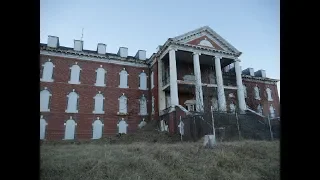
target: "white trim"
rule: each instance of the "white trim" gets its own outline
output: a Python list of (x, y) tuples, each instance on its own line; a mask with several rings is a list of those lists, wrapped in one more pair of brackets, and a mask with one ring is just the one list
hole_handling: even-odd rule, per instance
[(101, 85), (103, 84), (99, 84), (95, 83), (94, 86), (101, 87), (106, 87), (106, 84)]
[(169, 53), (169, 49), (171, 48), (167, 47), (165, 51), (162, 52), (159, 59), (162, 60), (163, 57), (168, 53)]
[[(195, 82), (184, 81), (182, 80), (177, 80), (178, 85), (179, 84), (182, 84), (195, 85)], [(200, 85), (204, 86), (211, 87), (217, 87), (217, 84), (212, 84), (203, 83)], [(224, 89), (235, 89), (235, 90), (239, 88), (236, 86), (225, 86), (224, 84)]]
[[(211, 52), (210, 50), (200, 49), (202, 50), (197, 49), (194, 47), (187, 47), (180, 45), (178, 45), (174, 44), (176, 45), (171, 45), (167, 47), (165, 51), (161, 53), (160, 58), (161, 59), (167, 54), (170, 48), (170, 47), (174, 47), (178, 49), (178, 50), (187, 51), (192, 53), (196, 51), (202, 54), (204, 54), (210, 56), (226, 58), (235, 60), (238, 58), (232, 55), (222, 54), (224, 53)], [(192, 46), (196, 46), (194, 45), (189, 45)]]
[(80, 80), (79, 82), (74, 82), (68, 81), (69, 84), (81, 84)]
[[(216, 40), (216, 39), (212, 34), (206, 33), (204, 31), (198, 34), (196, 34), (187, 38), (188, 39), (178, 40), (178, 42), (186, 44), (187, 43), (194, 40), (204, 36), (206, 36), (212, 41), (225, 51), (230, 52), (230, 51), (227, 46), (220, 43), (220, 42)], [(217, 49), (214, 46), (210, 48)], [(232, 51), (231, 53), (233, 53)]]
[(106, 112), (104, 111), (96, 112), (94, 111), (91, 113), (96, 114), (104, 114)]
[(40, 50), (40, 54), (42, 55), (46, 55), (51, 56), (60, 57), (74, 59), (88, 61), (100, 62), (104, 63), (113, 64), (123, 65), (137, 67), (141, 67), (148, 68), (148, 65), (146, 64), (141, 64), (129, 62), (125, 62), (116, 60), (113, 60), (105, 58), (101, 59), (88, 57), (84, 57), (75, 55), (68, 55), (60, 53), (53, 52), (49, 52), (44, 50)]
[(40, 80), (42, 82), (54, 82), (54, 79), (47, 80), (43, 80), (41, 77)]
[(194, 30), (173, 38), (176, 41), (181, 41), (187, 38), (189, 37), (187, 36), (191, 36), (191, 37), (195, 35), (200, 34), (205, 31), (208, 31), (209, 34), (213, 36), (213, 37), (219, 41), (221, 41), (222, 45), (223, 43), (225, 47), (231, 50), (237, 54), (240, 53), (236, 48), (229, 43), (223, 38), (208, 26), (204, 26)]
[(266, 84), (277, 85), (277, 82), (271, 81), (267, 79), (249, 79), (243, 76), (242, 77), (242, 82), (251, 82), (262, 83)]
[(71, 111), (65, 110), (66, 113), (78, 113), (78, 110), (74, 111)]
[(40, 112), (50, 112), (50, 109), (40, 109)]

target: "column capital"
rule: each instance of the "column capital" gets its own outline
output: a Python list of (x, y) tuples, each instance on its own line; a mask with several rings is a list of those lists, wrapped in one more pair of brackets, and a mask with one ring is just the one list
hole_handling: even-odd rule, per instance
[(192, 52), (193, 55), (199, 55), (200, 57), (201, 53), (199, 52)]
[(234, 58), (234, 62), (241, 62), (241, 60), (236, 58), (235, 60)]
[(222, 57), (223, 56), (218, 55), (215, 55), (214, 58), (216, 59), (220, 59), (221, 61)]
[(177, 47), (173, 46), (169, 46), (168, 49), (170, 52), (172, 50), (177, 51), (179, 49)]

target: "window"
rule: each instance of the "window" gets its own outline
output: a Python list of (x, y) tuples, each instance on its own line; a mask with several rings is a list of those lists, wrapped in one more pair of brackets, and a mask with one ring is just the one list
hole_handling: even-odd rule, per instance
[(46, 130), (46, 126), (48, 125), (46, 121), (41, 114), (40, 121), (40, 139), (45, 139)]
[(273, 118), (275, 117), (275, 110), (272, 104), (271, 104), (269, 108), (270, 113), (270, 117)]
[(260, 90), (257, 86), (257, 84), (254, 88), (254, 95), (255, 99), (260, 100)]
[(214, 48), (213, 47), (213, 46), (207, 39), (206, 37), (203, 41), (202, 39), (198, 45), (206, 46)]
[(147, 115), (147, 101), (145, 96), (143, 95), (145, 94), (143, 94), (140, 99), (139, 101), (140, 103), (140, 111), (139, 115)]
[(106, 86), (105, 81), (105, 76), (106, 72), (105, 69), (102, 68), (102, 65), (99, 66), (101, 67), (96, 70), (96, 81), (95, 86)]
[(93, 113), (96, 114), (102, 114), (104, 113), (103, 108), (103, 102), (105, 98), (103, 96), (100, 91), (99, 91), (94, 98), (95, 104)]
[(181, 120), (178, 126), (179, 128), (179, 133), (182, 135), (184, 135), (184, 124)]
[(120, 77), (120, 83), (119, 87), (122, 88), (129, 88), (128, 85), (128, 75), (129, 75), (125, 69), (124, 67), (123, 70), (119, 73)]
[(145, 122), (145, 118), (141, 119), (143, 120), (138, 124), (138, 126), (140, 129), (146, 125), (148, 123)]
[(247, 98), (247, 88), (244, 84), (243, 87), (244, 97)]
[(126, 121), (125, 122), (124, 118), (122, 118), (117, 125), (118, 127), (118, 133), (121, 134), (127, 134), (127, 129), (128, 125)]
[(155, 99), (153, 95), (152, 98), (152, 114), (155, 114)]
[(71, 70), (70, 81), (67, 83), (72, 84), (80, 84), (80, 73), (81, 69), (80, 66), (77, 65), (77, 61), (75, 64), (76, 65), (74, 65), (70, 68)]
[(269, 87), (266, 89), (268, 101), (273, 101), (272, 96), (272, 92), (270, 88)]
[(40, 93), (40, 112), (46, 112), (50, 111), (49, 107), (50, 97), (52, 96), (50, 92), (47, 89), (47, 87), (45, 87), (44, 90), (43, 89)]
[(123, 92), (123, 95), (118, 99), (119, 101), (119, 110), (118, 114), (127, 114), (127, 98), (124, 94)]
[(155, 73), (151, 72), (151, 89), (155, 88), (154, 87), (154, 74)]
[(53, 82), (52, 75), (53, 77), (53, 67), (54, 69), (55, 65), (54, 66), (50, 59), (47, 62), (42, 65), (43, 66), (42, 77), (40, 80), (40, 81), (45, 82)]
[(72, 140), (74, 139), (75, 131), (75, 127), (77, 124), (72, 118), (72, 116), (70, 116), (70, 119), (65, 122), (67, 123), (64, 123), (65, 127), (65, 133), (64, 140)]
[(139, 77), (140, 81), (139, 85), (139, 89), (143, 90), (147, 90), (147, 76), (145, 72), (144, 73), (144, 69), (143, 72), (140, 73)]
[(100, 139), (102, 137), (103, 127), (104, 125), (99, 118), (98, 116), (97, 119), (93, 122), (92, 127), (93, 125), (93, 134), (92, 139)]
[(78, 95), (73, 88), (73, 92), (71, 92), (66, 96), (68, 97), (67, 108), (66, 112), (69, 113), (78, 113), (78, 100), (79, 96)]

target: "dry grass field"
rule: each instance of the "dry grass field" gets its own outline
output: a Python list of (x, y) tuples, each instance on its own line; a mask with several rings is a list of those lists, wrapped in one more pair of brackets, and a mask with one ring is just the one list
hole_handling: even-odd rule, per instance
[(241, 179), (252, 180), (264, 179), (265, 180), (271, 180), (280, 179), (280, 158), (279, 141), (252, 141), (226, 142), (220, 143), (212, 149), (204, 149), (201, 142), (178, 142), (174, 143), (168, 142), (161, 142), (151, 139), (150, 142), (146, 141), (123, 143), (107, 143), (103, 141), (88, 143), (44, 143), (41, 145), (40, 164), (40, 178), (44, 180), (50, 179), (63, 180), (147, 180), (155, 179), (162, 180), (199, 180), (204, 179), (215, 180), (237, 180)]

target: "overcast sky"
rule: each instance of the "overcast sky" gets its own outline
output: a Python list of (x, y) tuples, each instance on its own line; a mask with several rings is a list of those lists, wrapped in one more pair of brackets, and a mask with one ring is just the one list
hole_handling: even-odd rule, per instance
[[(159, 1), (151, 0), (96, 0), (92, 1), (86, 0), (41, 0), (40, 19), (40, 42), (47, 43), (47, 35), (59, 36), (59, 41), (61, 46), (73, 47), (73, 39), (81, 39), (83, 27), (84, 49), (96, 50), (98, 42), (107, 44), (107, 51), (111, 53), (117, 53), (120, 46), (127, 47), (129, 55), (134, 56), (138, 50), (142, 49), (147, 51), (147, 57), (149, 57), (155, 52), (158, 45), (162, 45), (168, 38), (177, 36), (206, 25), (210, 27), (240, 51), (244, 54), (240, 55), (242, 70), (252, 66), (255, 71), (261, 69), (266, 70), (267, 77), (280, 79), (280, 4), (279, 0), (181, 0), (163, 0)], [(280, 90), (280, 83), (278, 83), (278, 90)]]

